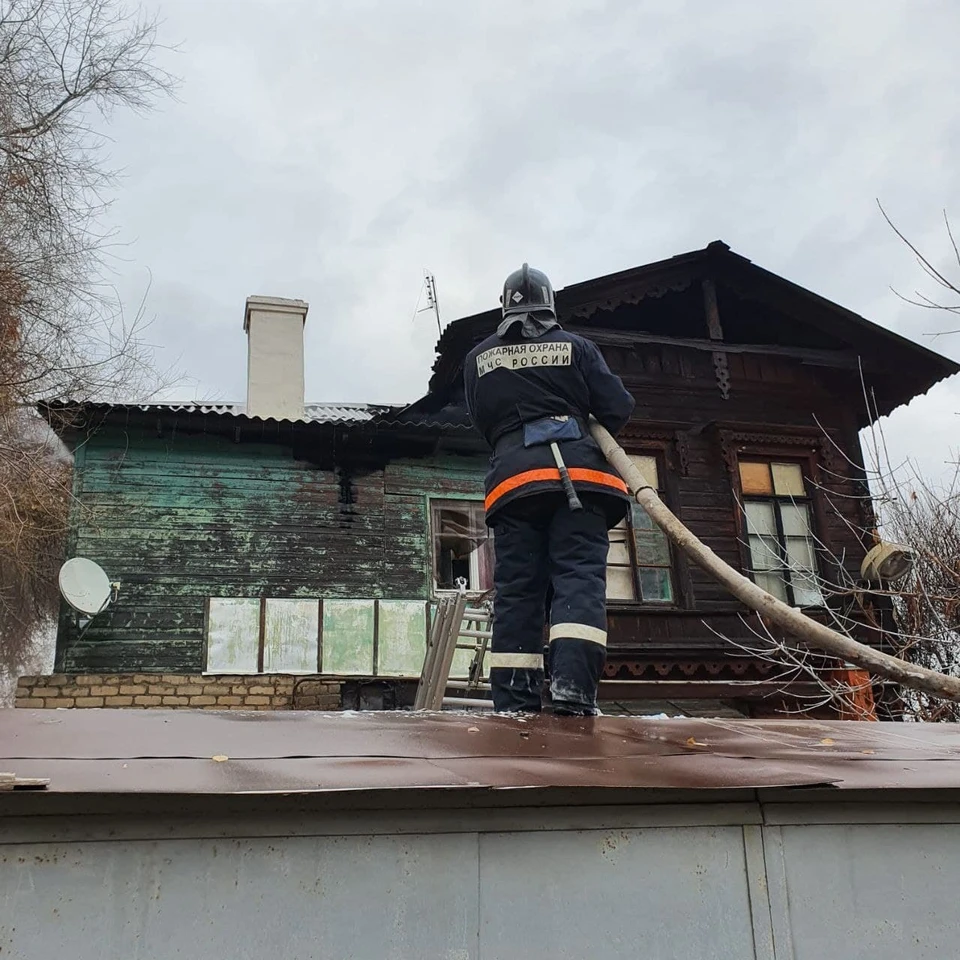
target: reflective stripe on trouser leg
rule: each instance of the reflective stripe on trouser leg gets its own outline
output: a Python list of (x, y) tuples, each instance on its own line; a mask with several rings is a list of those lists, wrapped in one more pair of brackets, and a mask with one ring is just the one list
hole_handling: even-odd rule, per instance
[(498, 518), (495, 524), (494, 615), (492, 645), (487, 657), (495, 711), (539, 712), (541, 708), (541, 690), (543, 682), (543, 665), (542, 652), (545, 617), (545, 600), (548, 578), (546, 530), (524, 519), (507, 514)]
[(513, 669), (526, 669), (543, 670), (543, 654), (512, 653), (496, 653), (490, 652), (487, 657), (487, 664), (490, 669), (498, 668)]
[(597, 690), (606, 657), (606, 563), (609, 545), (606, 518), (595, 505), (585, 503), (585, 509), (577, 512), (562, 509), (554, 516), (549, 533), (551, 576), (554, 594), (551, 607), (550, 656), (551, 695), (555, 706), (569, 708), (571, 712), (591, 713), (595, 711)]
[(549, 638), (551, 642), (555, 639), (564, 638), (585, 640), (606, 647), (607, 641), (607, 634), (606, 630), (579, 623), (555, 623), (551, 625)]

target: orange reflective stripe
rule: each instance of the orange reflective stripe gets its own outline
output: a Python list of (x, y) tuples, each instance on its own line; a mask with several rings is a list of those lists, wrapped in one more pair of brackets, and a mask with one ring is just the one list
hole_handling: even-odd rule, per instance
[(603, 472), (582, 468), (569, 468), (568, 470), (571, 480), (586, 482), (607, 486), (614, 488), (623, 493), (627, 493), (628, 489), (625, 483), (620, 477)]
[[(558, 468), (543, 468), (520, 473), (503, 481), (495, 487), (485, 499), (485, 507), (488, 511), (502, 497), (520, 487), (533, 483), (549, 481), (560, 482), (560, 474)], [(621, 478), (601, 471), (582, 468), (568, 468), (570, 480), (610, 487), (624, 493), (628, 493), (626, 485)]]
[(559, 470), (555, 468), (544, 468), (524, 472), (511, 477), (497, 485), (485, 499), (485, 508), (488, 509), (505, 495), (519, 487), (532, 483), (546, 481), (554, 481), (559, 482), (560, 478)]

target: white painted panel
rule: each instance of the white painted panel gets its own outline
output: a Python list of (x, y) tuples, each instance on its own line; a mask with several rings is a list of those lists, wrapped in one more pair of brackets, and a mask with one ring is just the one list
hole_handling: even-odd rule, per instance
[(210, 598), (207, 623), (205, 672), (210, 673), (243, 674), (257, 672), (260, 619), (260, 600), (255, 598)]
[(315, 599), (266, 599), (264, 629), (264, 661), (263, 668), (265, 673), (316, 673), (319, 623), (319, 601)]
[(373, 672), (373, 660), (375, 601), (371, 599), (339, 600), (325, 599), (323, 603), (322, 662), (322, 672), (326, 674), (371, 676)]
[(421, 671), (426, 647), (426, 616), (425, 605), (422, 600), (380, 600), (378, 622), (378, 655), (377, 674), (383, 676), (395, 676), (418, 677)]

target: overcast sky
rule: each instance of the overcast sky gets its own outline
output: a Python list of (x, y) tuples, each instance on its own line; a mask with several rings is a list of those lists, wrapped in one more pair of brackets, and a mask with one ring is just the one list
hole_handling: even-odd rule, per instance
[[(941, 210), (954, 211), (960, 228), (959, 4), (954, 0), (845, 0), (777, 2), (454, 0), (161, 0), (162, 39), (181, 48), (162, 61), (183, 80), (177, 99), (145, 118), (118, 117), (112, 127), (112, 161), (125, 171), (111, 216), (126, 243), (116, 267), (118, 290), (133, 305), (146, 289), (159, 364), (176, 364), (186, 373), (175, 397), (243, 400), (245, 391), (244, 298), (254, 293), (307, 299), (307, 400), (405, 402), (425, 391), (437, 329), (430, 313), (412, 320), (425, 266), (435, 273), (444, 321), (495, 306), (503, 277), (525, 259), (548, 272), (557, 287), (697, 248), (718, 237), (759, 264), (958, 360), (960, 335), (932, 340), (931, 333), (960, 326), (960, 319), (906, 306), (890, 290), (932, 289), (876, 210), (878, 196), (905, 233), (946, 267), (950, 263)], [(960, 383), (956, 377), (894, 415), (886, 430), (896, 456), (914, 456), (933, 474), (960, 445)]]

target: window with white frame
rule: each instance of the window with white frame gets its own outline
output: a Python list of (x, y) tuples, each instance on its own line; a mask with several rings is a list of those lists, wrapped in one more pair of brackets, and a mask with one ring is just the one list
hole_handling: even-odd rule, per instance
[(435, 592), (457, 590), (459, 579), (464, 581), (469, 592), (485, 592), (493, 588), (493, 532), (486, 526), (484, 506), (479, 500), (431, 500), (431, 532), (433, 544), (433, 584)]
[(812, 506), (806, 488), (800, 463), (755, 458), (739, 460), (739, 474), (745, 519), (749, 572), (756, 583), (770, 593), (792, 606), (823, 606), (823, 598), (819, 585), (815, 541), (812, 529)]
[[(669, 543), (661, 529), (656, 526), (639, 504), (634, 503), (626, 518), (610, 531), (610, 542), (607, 567), (607, 599), (611, 601), (639, 602), (653, 604), (670, 604), (674, 602), (674, 587)], [(660, 472), (657, 456), (631, 453), (630, 458), (654, 488), (661, 491)]]

